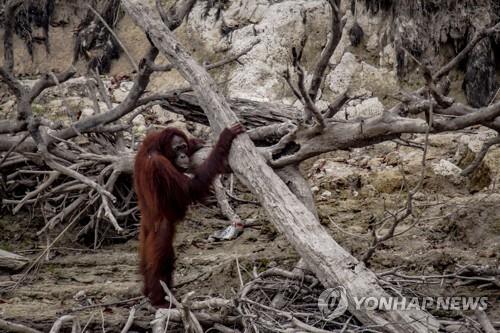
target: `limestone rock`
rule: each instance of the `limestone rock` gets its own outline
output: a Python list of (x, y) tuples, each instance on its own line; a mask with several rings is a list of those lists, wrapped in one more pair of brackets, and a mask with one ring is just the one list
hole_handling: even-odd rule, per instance
[(350, 97), (369, 96), (375, 93), (379, 95), (387, 95), (397, 90), (398, 84), (395, 72), (389, 70), (384, 68), (378, 68), (365, 62), (360, 62), (353, 53), (346, 52), (339, 63), (332, 72), (327, 75), (326, 79), (326, 83), (334, 98), (335, 98), (346, 92)]
[(93, 108), (89, 107), (83, 107), (81, 110), (80, 119), (83, 119), (88, 118), (94, 115), (95, 115), (95, 110)]
[(339, 120), (344, 120), (360, 118), (366, 118), (371, 117), (378, 116), (382, 114), (384, 110), (384, 106), (377, 97), (376, 97), (366, 99), (361, 102), (357, 101), (353, 101), (349, 102), (347, 107), (338, 112), (333, 118)]
[(113, 98), (114, 101), (120, 103), (125, 100), (125, 99), (128, 95), (133, 85), (133, 82), (129, 81), (123, 81), (118, 88), (113, 90), (112, 94)]
[[(317, 0), (303, 1), (299, 7), (295, 1), (274, 2), (244, 0), (240, 2), (233, 2), (225, 12), (224, 19), (238, 22), (239, 29), (234, 30), (224, 41), (231, 44), (231, 52), (235, 53), (246, 47), (258, 37), (261, 41), (248, 54), (241, 58), (243, 66), (238, 66), (233, 68), (226, 86), (227, 94), (232, 97), (248, 98), (263, 101), (268, 101), (280, 99), (286, 94), (290, 94), (289, 89), (285, 88), (281, 75), (290, 60), (290, 51), (293, 46), (299, 46), (304, 34), (314, 34), (315, 38), (309, 38), (305, 53), (310, 53), (303, 56), (306, 61), (314, 62), (313, 52), (317, 52), (323, 45), (326, 38), (326, 30), (329, 20), (329, 7), (327, 3)], [(211, 41), (220, 40), (219, 35), (215, 40), (212, 33), (205, 31), (203, 35), (205, 41)], [(302, 16), (303, 12), (310, 18), (304, 26)], [(250, 8), (254, 11), (246, 12), (242, 8)]]
[(178, 121), (183, 121), (184, 117), (181, 115), (171, 112), (168, 111), (161, 106), (159, 105), (154, 105), (152, 108), (152, 112), (156, 119), (158, 123), (163, 124), (167, 124), (171, 122)]
[(352, 53), (346, 52), (343, 56), (340, 62), (331, 73), (327, 76), (326, 81), (329, 88), (333, 94), (334, 99), (335, 98), (348, 91), (353, 81), (354, 75), (361, 69), (361, 65), (356, 58)]
[(319, 159), (312, 166), (309, 173), (309, 178), (312, 178), (315, 183), (319, 185), (318, 192), (320, 188), (330, 191), (349, 188), (359, 183), (361, 179), (362, 170), (358, 168), (346, 164), (324, 159)]
[[(492, 146), (479, 166), (469, 177), (469, 190), (473, 192), (479, 191), (488, 186), (491, 182), (493, 177), (499, 174), (500, 170), (499, 163), (500, 157), (498, 148)], [(464, 135), (460, 137), (458, 146), (453, 160), (460, 168), (465, 168), (473, 162), (485, 142), (495, 136), (494, 131), (482, 131), (475, 135)]]
[(375, 170), (381, 167), (382, 166), (383, 158), (377, 157), (375, 158), (373, 158), (368, 161), (367, 165), (371, 170)]
[(132, 124), (135, 126), (145, 126), (146, 124), (146, 122), (144, 116), (142, 114), (138, 114), (132, 121)]
[(449, 180), (454, 184), (458, 185), (464, 180), (460, 175), (462, 169), (456, 165), (449, 161), (442, 158), (439, 162), (432, 164), (432, 168), (433, 172), (437, 175), (442, 176)]
[(380, 96), (388, 95), (398, 90), (399, 85), (397, 80), (396, 73), (393, 71), (383, 67), (376, 67), (366, 62), (361, 62), (361, 69), (357, 74), (355, 83), (359, 88), (357, 89), (364, 89), (369, 91)]
[(402, 185), (403, 177), (400, 170), (397, 168), (388, 167), (376, 172), (370, 176), (368, 180), (373, 187), (379, 192), (384, 193), (391, 193), (400, 190)]
[(387, 165), (394, 166), (395, 166), (399, 164), (401, 159), (400, 156), (399, 152), (395, 151), (393, 151), (389, 153), (384, 157), (384, 161)]

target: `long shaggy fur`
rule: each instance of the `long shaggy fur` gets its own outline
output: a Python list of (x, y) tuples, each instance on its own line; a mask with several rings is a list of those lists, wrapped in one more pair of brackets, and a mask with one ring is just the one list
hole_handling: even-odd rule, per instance
[(188, 144), (188, 154), (191, 155), (200, 145), (198, 140), (188, 140), (185, 134), (176, 128), (168, 128), (162, 131), (149, 134), (142, 144), (136, 156), (134, 171), (134, 183), (141, 213), (140, 240), (140, 270), (144, 280), (143, 294), (148, 296), (152, 304), (156, 306), (161, 306), (165, 304), (165, 294), (159, 282), (161, 279), (171, 288), (175, 257), (173, 243), (175, 232), (175, 224), (184, 219), (189, 204), (205, 197), (215, 176), (224, 171), (224, 167), (234, 135), (231, 131), (226, 129), (222, 132), (216, 145), (207, 159), (199, 168), (195, 170), (192, 179), (176, 168), (174, 162), (176, 155), (172, 148), (172, 137), (181, 136)]

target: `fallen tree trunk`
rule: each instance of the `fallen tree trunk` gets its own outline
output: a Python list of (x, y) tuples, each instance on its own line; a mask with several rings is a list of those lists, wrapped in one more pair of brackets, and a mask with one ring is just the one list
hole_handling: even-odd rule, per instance
[[(264, 126), (287, 121), (295, 121), (301, 117), (300, 110), (292, 106), (274, 103), (253, 101), (248, 99), (236, 98), (228, 100), (232, 110), (237, 114), (245, 126), (256, 127)], [(183, 93), (171, 98), (167, 98), (168, 103), (165, 107), (171, 111), (184, 116), (188, 120), (207, 125), (209, 124), (207, 117), (200, 105), (196, 96), (191, 93)]]
[[(287, 238), (301, 256), (309, 265), (316, 275), (326, 287), (344, 286), (347, 291), (349, 311), (366, 325), (375, 325), (379, 329), (389, 332), (436, 332), (439, 324), (432, 316), (424, 311), (416, 310), (403, 311), (399, 310), (377, 311), (356, 307), (355, 299), (366, 297), (380, 298), (389, 296), (378, 284), (376, 275), (334, 241), (316, 218), (290, 190), (266, 163), (246, 134), (236, 139), (230, 154), (230, 165), (235, 173), (259, 199), (270, 219)], [(219, 92), (219, 88), (203, 67), (194, 60), (177, 41), (171, 31), (164, 25), (156, 12), (151, 8), (138, 0), (123, 0), (123, 6), (132, 18), (148, 35), (153, 43), (168, 59), (191, 85), (215, 133), (220, 133), (222, 129), (238, 121), (227, 101)]]
[[(234, 98), (229, 101), (231, 108), (238, 116), (246, 128), (257, 128), (267, 126), (276, 126), (274, 132), (282, 124), (288, 122), (296, 122), (301, 116), (301, 111), (294, 107), (276, 103), (259, 102), (246, 99)], [(200, 106), (196, 97), (191, 93), (184, 93), (180, 94), (170, 93), (155, 95), (143, 98), (144, 101), (153, 101), (164, 100), (165, 102), (159, 103), (167, 110), (184, 116), (186, 120), (205, 125), (209, 125), (207, 117)], [(0, 135), (0, 151), (7, 151), (13, 147), (18, 152), (24, 152), (35, 151), (36, 146), (32, 138), (28, 138), (22, 141), (22, 135), (10, 136), (12, 135)], [(10, 120), (0, 121), (0, 132), (4, 126), (6, 131), (17, 131), (16, 126), (22, 126)]]
[(25, 266), (29, 261), (29, 259), (25, 257), (9, 252), (0, 249), (0, 269), (6, 269), (12, 271), (18, 271), (24, 268)]

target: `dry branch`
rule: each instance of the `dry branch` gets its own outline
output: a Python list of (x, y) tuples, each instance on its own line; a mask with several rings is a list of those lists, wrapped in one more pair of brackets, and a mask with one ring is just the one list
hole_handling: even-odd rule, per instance
[(25, 257), (9, 252), (0, 249), (0, 268), (2, 268), (14, 271), (18, 271), (24, 268), (29, 261), (29, 259)]
[(328, 0), (332, 12), (331, 15), (330, 35), (319, 59), (313, 71), (313, 75), (308, 94), (313, 102), (315, 102), (325, 74), (329, 61), (341, 39), (342, 30), (342, 26), (339, 9), (340, 4), (340, 0)]
[(14, 67), (13, 39), (14, 28), (15, 26), (15, 13), (19, 6), (23, 4), (23, 0), (9, 0), (6, 2), (4, 2), (5, 7), (3, 16), (5, 21), (4, 26), (4, 64), (7, 71), (11, 73)]
[(40, 333), (42, 332), (31, 328), (24, 325), (14, 323), (6, 321), (2, 319), (0, 319), (0, 329), (2, 329), (8, 332), (19, 333)]
[(496, 329), (493, 326), (491, 322), (488, 317), (484, 311), (485, 310), (477, 310), (475, 314), (483, 329), (485, 333), (498, 333)]
[(500, 136), (491, 139), (484, 143), (480, 150), (471, 164), (466, 167), (461, 173), (462, 176), (468, 176), (472, 174), (480, 165), (487, 153), (491, 147), (497, 144), (500, 144)]
[(79, 320), (77, 317), (70, 315), (65, 315), (56, 320), (53, 325), (49, 333), (58, 333), (66, 322), (71, 322), (72, 326), (71, 333), (80, 333), (81, 331)]

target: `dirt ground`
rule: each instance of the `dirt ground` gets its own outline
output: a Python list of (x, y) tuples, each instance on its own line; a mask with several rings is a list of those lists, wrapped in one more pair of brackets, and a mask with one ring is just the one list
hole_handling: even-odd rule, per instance
[[(498, 149), (491, 152), (486, 186), (476, 191), (477, 184), (482, 185), (484, 176), (477, 175), (475, 181), (457, 182), (432, 172), (430, 166), (441, 158), (452, 158), (456, 150), (456, 138), (444, 135), (432, 138), (424, 186), (414, 201), (419, 218), (410, 219), (399, 226), (397, 230), (408, 230), (379, 248), (370, 263), (372, 270), (382, 272), (398, 267), (407, 275), (437, 275), (456, 271), (460, 265), (487, 265), (498, 268), (500, 261), (500, 194), (496, 185), (495, 156), (500, 156)], [(23, 284), (13, 291), (0, 294), (0, 318), (47, 331), (57, 317), (70, 313), (78, 315), (83, 327), (88, 321), (91, 331), (104, 329), (108, 332), (120, 331), (126, 320), (131, 305), (140, 302), (140, 279), (137, 269), (137, 241), (135, 237), (125, 242), (105, 245), (95, 251), (74, 240), (69, 232), (50, 252), (50, 261), (43, 260)], [(420, 172), (421, 151), (388, 143), (369, 148), (329, 154), (304, 163), (302, 167), (313, 187), (322, 224), (340, 244), (360, 258), (370, 244), (369, 221), (379, 220), (392, 211), (404, 206), (406, 193), (404, 183), (415, 184)], [(206, 241), (209, 235), (227, 224), (215, 205), (198, 205), (192, 208), (186, 220), (179, 225), (176, 243), (178, 260), (175, 279), (179, 296), (193, 290), (199, 296), (219, 296), (230, 298), (238, 292), (240, 286), (236, 259), (246, 282), (255, 266), (258, 271), (271, 267), (292, 268), (299, 258), (284, 237), (277, 232), (266, 218), (264, 211), (256, 204), (231, 202), (242, 218), (256, 220), (259, 225), (247, 229), (238, 239), (229, 242), (211, 243)], [(34, 236), (41, 226), (37, 219), (5, 216), (0, 219), (0, 248), (31, 257), (38, 256), (47, 242)], [(488, 296), (488, 316), (494, 321), (500, 321), (500, 290), (496, 287), (479, 283), (469, 283), (456, 279), (444, 279), (440, 285), (424, 283), (404, 286), (404, 292), (430, 296), (446, 295)], [(138, 312), (134, 326), (135, 331), (144, 331), (154, 315), (151, 309), (145, 308)], [(0, 287), (10, 287), (21, 275), (2, 274), (0, 278)], [(74, 312), (75, 308), (93, 304), (124, 302), (102, 308), (93, 307)], [(440, 314), (436, 316), (459, 319), (469, 314), (454, 313)], [(251, 200), (251, 194), (239, 191), (238, 195)], [(340, 169), (327, 170), (332, 164)], [(399, 156), (393, 162), (394, 152)]]

